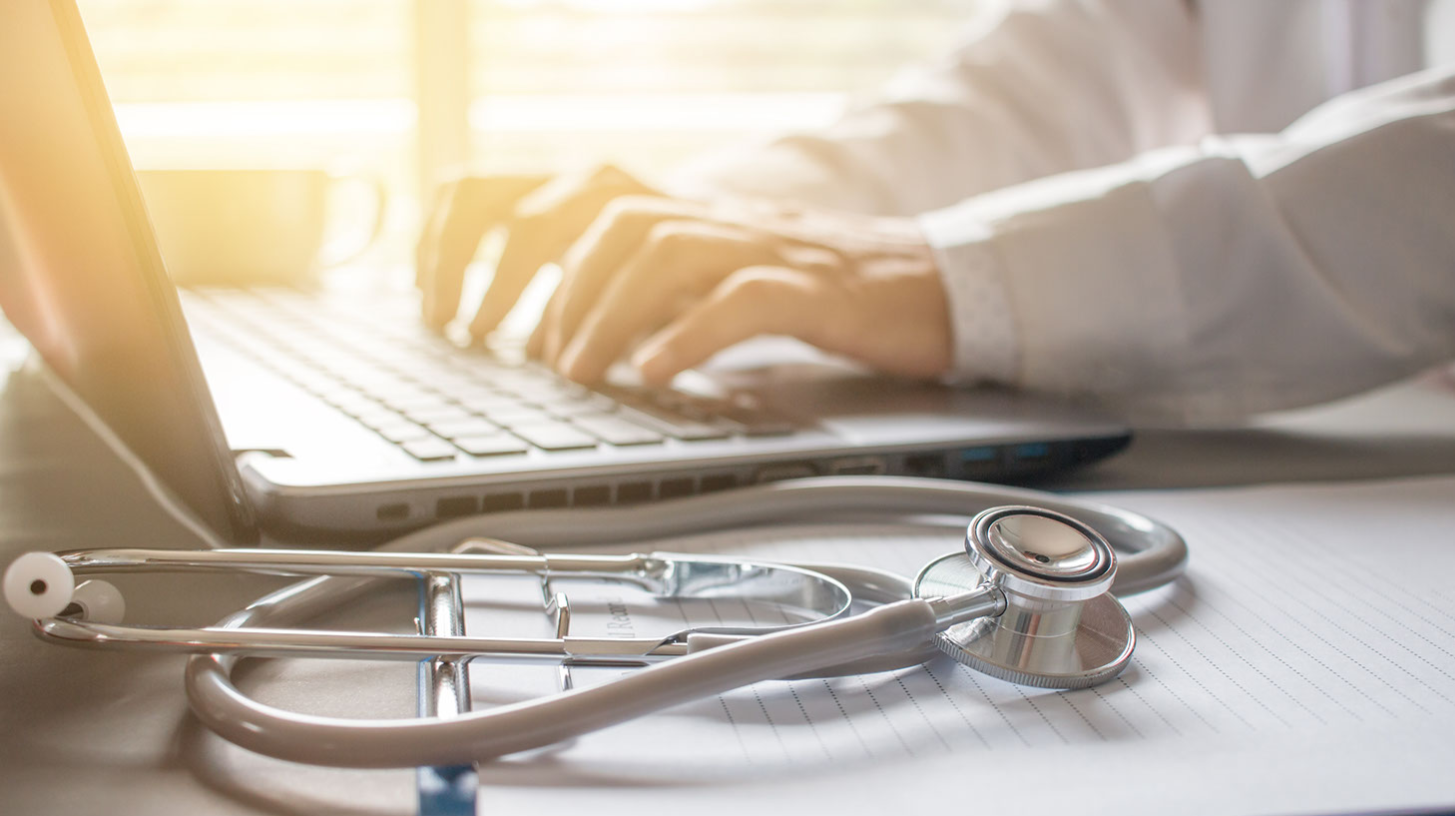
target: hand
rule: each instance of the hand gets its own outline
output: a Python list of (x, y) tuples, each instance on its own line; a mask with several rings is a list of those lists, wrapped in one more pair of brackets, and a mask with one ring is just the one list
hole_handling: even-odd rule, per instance
[(532, 341), (537, 352), (571, 380), (593, 382), (641, 336), (650, 333), (632, 357), (647, 382), (659, 385), (734, 343), (762, 333), (788, 335), (893, 374), (927, 378), (945, 372), (951, 363), (951, 335), (945, 297), (931, 250), (912, 219), (870, 217), (739, 202), (708, 205), (657, 197), (630, 196), (613, 199), (562, 259), (564, 276)]
[(423, 319), (431, 327), (440, 328), (457, 317), (465, 271), (486, 232), (504, 226), (508, 236), (488, 290), (469, 324), (471, 335), (484, 338), (509, 312), (538, 269), (558, 258), (598, 215), (606, 203), (623, 194), (649, 194), (651, 190), (620, 170), (606, 166), (586, 173), (553, 177), (540, 175), (465, 177), (442, 186), (416, 251), (416, 282), (423, 294)]

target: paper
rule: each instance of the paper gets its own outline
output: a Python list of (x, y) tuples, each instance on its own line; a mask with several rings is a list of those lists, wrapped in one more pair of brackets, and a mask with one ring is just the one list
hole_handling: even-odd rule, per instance
[[(900, 672), (834, 679), (763, 683), (609, 729), (536, 755), (487, 764), (481, 770), (480, 813), (513, 812), (552, 804), (608, 812), (638, 812), (647, 803), (708, 813), (762, 809), (860, 813), (1007, 808), (1017, 813), (1062, 812), (1067, 808), (1142, 812), (1273, 813), (1344, 812), (1455, 803), (1455, 477), (1365, 484), (1109, 494), (1094, 497), (1157, 517), (1181, 530), (1193, 551), (1190, 574), (1171, 587), (1125, 599), (1140, 632), (1133, 665), (1118, 680), (1084, 691), (1058, 692), (1012, 686), (942, 659)], [(913, 574), (928, 558), (960, 546), (954, 530), (846, 526), (715, 535), (691, 549), (783, 559), (842, 560)], [(560, 681), (554, 669), (476, 664), (471, 675), (478, 707), (552, 692)], [(619, 596), (574, 608), (581, 627), (672, 625), (661, 610)], [(516, 634), (550, 632), (536, 587), (524, 586), (513, 614), (484, 613), (471, 601), (466, 629), (479, 635), (490, 620)], [(719, 602), (687, 612), (694, 619), (761, 614)], [(576, 683), (605, 682), (615, 670), (595, 669), (573, 675)], [(502, 590), (471, 583), (466, 599)], [(687, 545), (670, 541), (636, 548), (685, 550)]]

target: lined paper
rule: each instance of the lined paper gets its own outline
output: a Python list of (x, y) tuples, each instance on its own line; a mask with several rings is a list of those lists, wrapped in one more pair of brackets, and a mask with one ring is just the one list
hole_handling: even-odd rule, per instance
[[(979, 674), (944, 657), (897, 672), (831, 679), (767, 682), (679, 707), (530, 756), (488, 764), (482, 770), (481, 813), (552, 804), (622, 813), (650, 803), (738, 813), (746, 805), (874, 812), (906, 807), (1003, 805), (1024, 813), (1098, 804), (1125, 812), (1159, 812), (1174, 801), (1183, 812), (1316, 813), (1455, 803), (1455, 477), (1361, 484), (1109, 494), (1095, 498), (1147, 513), (1179, 528), (1193, 551), (1189, 574), (1172, 586), (1124, 599), (1140, 632), (1134, 662), (1120, 678), (1095, 688), (1069, 693), (1018, 687)], [(748, 554), (778, 560), (843, 560), (912, 575), (931, 557), (960, 547), (960, 533), (947, 529), (839, 525), (726, 534), (625, 548)], [(669, 632), (683, 621), (756, 620), (772, 612), (722, 601), (670, 608), (603, 584), (572, 588), (574, 629), (580, 634)], [(537, 587), (482, 579), (466, 587), (470, 633), (549, 634)], [(561, 679), (552, 667), (477, 663), (471, 669), (478, 707), (554, 692)], [(577, 684), (605, 682), (622, 669), (588, 669), (571, 675)]]

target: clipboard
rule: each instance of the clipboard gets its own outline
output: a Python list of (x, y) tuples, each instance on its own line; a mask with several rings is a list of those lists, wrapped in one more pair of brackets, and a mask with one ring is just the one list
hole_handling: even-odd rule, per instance
[[(477, 768), (473, 763), (447, 766), (423, 766), (417, 769), (418, 816), (475, 816), (479, 786)], [(419, 717), (440, 717), (470, 711), (469, 662), (435, 658), (420, 661), (418, 676)], [(424, 635), (461, 636), (464, 632), (464, 615), (459, 577), (449, 573), (432, 573), (419, 578), (419, 604), (418, 625)]]

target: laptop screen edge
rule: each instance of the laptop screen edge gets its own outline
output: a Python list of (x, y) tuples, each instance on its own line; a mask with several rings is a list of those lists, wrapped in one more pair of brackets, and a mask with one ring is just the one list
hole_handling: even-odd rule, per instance
[[(183, 393), (173, 395), (172, 418), (181, 410), (181, 426), (164, 429), (171, 449), (161, 452), (141, 450), (131, 443), (126, 446), (159, 482), (187, 499), (186, 506), (222, 539), (238, 544), (255, 543), (259, 537), (258, 520), (227, 441), (174, 288), (167, 275), (133, 169), (79, 11), (74, 0), (45, 0), (50, 10), (101, 159), (104, 164), (133, 259), (145, 292), (145, 301), (160, 325), (166, 366), (171, 368)], [(86, 383), (66, 377), (67, 366), (50, 359), (42, 342), (35, 345), (51, 372), (64, 381), (123, 441), (127, 437), (109, 418), (103, 394), (90, 393)], [(178, 485), (165, 478), (170, 470), (165, 462), (153, 462), (147, 454), (193, 459), (192, 473), (203, 473), (206, 485)], [(12, 199), (11, 206), (23, 207), (25, 202)], [(15, 321), (23, 333), (26, 327)]]

